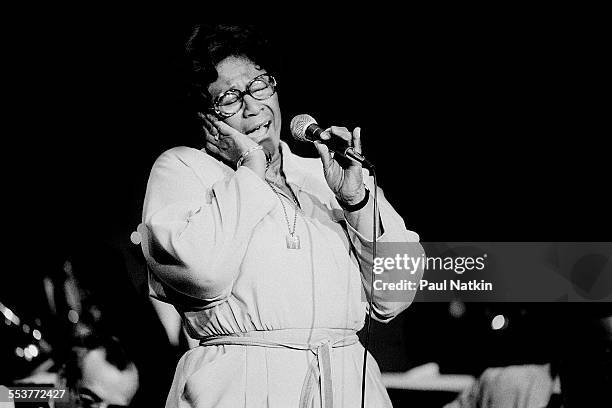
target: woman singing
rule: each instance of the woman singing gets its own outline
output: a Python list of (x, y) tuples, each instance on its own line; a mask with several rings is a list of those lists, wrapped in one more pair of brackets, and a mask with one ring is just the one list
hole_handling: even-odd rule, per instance
[[(196, 27), (187, 43), (194, 92), (202, 99), (198, 111), (205, 137), (205, 148), (177, 147), (164, 152), (155, 162), (148, 183), (143, 212), (143, 250), (151, 271), (150, 284), (154, 296), (176, 306), (188, 331), (201, 345), (188, 351), (179, 362), (166, 407), (359, 407), (361, 396), (363, 349), (355, 333), (363, 327), (368, 307), (372, 253), (374, 195), (372, 177), (357, 163), (340, 161), (321, 143), (315, 144), (321, 159), (298, 157), (281, 140), (281, 113), (277, 88), (275, 59), (266, 41), (253, 29), (233, 26)], [(402, 219), (378, 191), (378, 242), (418, 242), (418, 234), (407, 230)], [(365, 407), (391, 407), (376, 361), (368, 354)], [(410, 305), (412, 295), (400, 302), (387, 300), (384, 293), (374, 292), (372, 315), (378, 321), (387, 322)], [(360, 130), (334, 126), (325, 130), (325, 137), (344, 139), (361, 152)], [(385, 256), (382, 243), (378, 255)]]

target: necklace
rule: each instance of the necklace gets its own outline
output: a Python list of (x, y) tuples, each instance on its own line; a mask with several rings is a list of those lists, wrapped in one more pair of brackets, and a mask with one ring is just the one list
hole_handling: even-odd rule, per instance
[(299, 235), (295, 234), (298, 210), (298, 205), (293, 198), (295, 209), (293, 224), (292, 229), (290, 225), (289, 219), (285, 205), (280, 193), (272, 182), (265, 180), (277, 196), (279, 199), (282, 206), (285, 218), (289, 233), (286, 236), (286, 244), (288, 249), (301, 249)]

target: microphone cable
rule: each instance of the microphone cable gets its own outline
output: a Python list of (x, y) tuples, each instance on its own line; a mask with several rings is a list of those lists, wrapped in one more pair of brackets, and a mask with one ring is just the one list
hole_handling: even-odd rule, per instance
[(361, 392), (361, 408), (364, 408), (365, 398), (365, 382), (366, 376), (367, 356), (369, 344), (369, 339), (371, 326), (372, 312), (373, 287), (374, 279), (374, 270), (373, 268), (377, 252), (377, 235), (378, 231), (377, 227), (378, 219), (378, 210), (377, 191), (378, 189), (376, 172), (374, 166), (370, 164), (369, 169), (372, 173), (374, 185), (374, 198), (373, 219), (372, 258), (372, 266), (370, 276), (370, 290), (368, 302), (368, 318), (366, 324), (366, 333), (364, 341), (364, 347)]

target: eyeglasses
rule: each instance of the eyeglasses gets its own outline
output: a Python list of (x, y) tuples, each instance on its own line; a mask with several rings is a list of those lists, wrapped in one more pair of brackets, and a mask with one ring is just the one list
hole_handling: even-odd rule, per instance
[(217, 115), (224, 118), (229, 118), (241, 110), (244, 103), (244, 96), (248, 94), (256, 100), (264, 100), (270, 98), (275, 92), (277, 84), (275, 78), (271, 75), (266, 73), (258, 76), (248, 83), (245, 91), (233, 89), (226, 91), (214, 99), (213, 106), (214, 110)]

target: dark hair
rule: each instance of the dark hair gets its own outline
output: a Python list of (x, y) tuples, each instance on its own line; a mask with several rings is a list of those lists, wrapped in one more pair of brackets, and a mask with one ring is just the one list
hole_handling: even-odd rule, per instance
[(118, 338), (113, 336), (92, 334), (78, 341), (72, 349), (62, 368), (62, 375), (66, 381), (66, 385), (70, 388), (75, 388), (82, 375), (81, 368), (81, 364), (84, 357), (89, 351), (102, 348), (105, 352), (105, 360), (123, 372), (133, 361), (128, 356), (121, 344)]
[(278, 76), (280, 64), (273, 51), (270, 43), (259, 30), (252, 26), (222, 25), (196, 25), (191, 31), (190, 37), (186, 44), (186, 50), (189, 67), (189, 97), (195, 105), (196, 109), (201, 111), (210, 105), (211, 99), (207, 89), (209, 85), (217, 79), (218, 75), (216, 67), (221, 61), (230, 56), (246, 58), (259, 67), (264, 68), (273, 75)]

